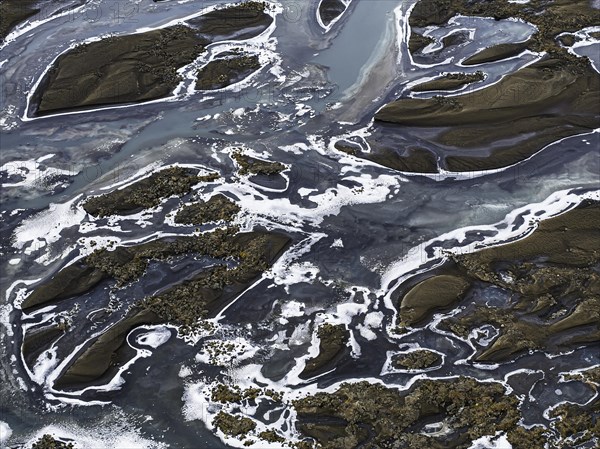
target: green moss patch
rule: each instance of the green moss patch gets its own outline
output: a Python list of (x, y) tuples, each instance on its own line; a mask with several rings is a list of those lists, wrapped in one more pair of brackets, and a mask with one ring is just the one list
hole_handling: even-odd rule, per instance
[(218, 193), (207, 201), (203, 201), (184, 206), (177, 213), (175, 217), (175, 222), (180, 224), (195, 225), (199, 225), (211, 222), (222, 221), (231, 221), (240, 210), (239, 206), (225, 196)]
[(301, 378), (308, 378), (319, 374), (333, 367), (336, 361), (343, 355), (346, 348), (349, 337), (349, 333), (346, 329), (344, 325), (334, 325), (326, 323), (320, 326), (317, 332), (319, 339), (319, 352), (317, 356), (311, 359), (307, 360), (305, 368), (299, 376)]
[(203, 176), (198, 176), (196, 171), (181, 167), (171, 167), (157, 172), (124, 188), (105, 194), (88, 199), (83, 205), (84, 210), (91, 215), (102, 217), (113, 215), (124, 215), (138, 212), (143, 209), (157, 207), (162, 200), (171, 196), (181, 196), (189, 193), (194, 185), (200, 182), (212, 182), (219, 177), (216, 173)]
[(273, 443), (281, 443), (285, 441), (285, 439), (279, 435), (276, 431), (272, 430), (267, 430), (269, 431), (264, 431), (258, 434), (259, 438), (268, 442)]
[(344, 13), (346, 6), (342, 1), (338, 0), (322, 0), (319, 6), (319, 14), (322, 22), (326, 27), (334, 20)]
[(226, 435), (236, 437), (242, 437), (255, 429), (257, 425), (250, 418), (244, 417), (239, 417), (223, 412), (219, 412), (213, 420), (213, 425), (220, 430)]
[(40, 2), (37, 0), (3, 0), (0, 4), (0, 42), (3, 42), (6, 37), (12, 30), (12, 29), (41, 10), (35, 6)]
[[(555, 418), (553, 425), (560, 436), (562, 444), (558, 447), (577, 447), (584, 444), (597, 444), (600, 433), (600, 400), (597, 398), (589, 404), (581, 406), (577, 404), (564, 403), (553, 409), (550, 414), (551, 418)], [(569, 441), (564, 441), (569, 438)]]
[(234, 151), (231, 155), (232, 159), (239, 165), (239, 173), (242, 175), (252, 174), (259, 175), (275, 175), (280, 173), (287, 168), (284, 164), (277, 162), (271, 162), (255, 158), (244, 154), (240, 151)]
[(439, 364), (442, 359), (438, 353), (428, 350), (420, 349), (404, 354), (398, 354), (392, 358), (392, 365), (396, 368), (414, 370), (422, 370)]
[[(529, 449), (542, 446), (536, 445), (542, 433), (534, 428), (523, 433), (519, 421), (521, 417), (516, 396), (507, 395), (503, 387), (496, 383), (481, 383), (469, 378), (460, 377), (448, 380), (419, 380), (408, 392), (366, 382), (343, 384), (333, 393), (318, 393), (293, 402), (294, 407), (298, 413), (298, 428), (305, 436), (315, 438), (323, 449), (334, 449), (356, 447), (398, 447), (419, 449), (428, 448), (468, 448), (474, 439), (499, 432), (507, 432), (509, 441), (513, 442), (516, 449)], [(433, 419), (445, 423), (449, 433), (441, 436), (432, 436), (425, 431), (425, 425)]]
[(241, 81), (260, 68), (260, 64), (258, 56), (254, 55), (238, 55), (229, 57), (215, 59), (211, 61), (199, 70), (197, 74), (196, 90), (207, 90), (220, 89)]
[(45, 434), (37, 441), (31, 446), (31, 449), (73, 449), (76, 447), (71, 443), (65, 443), (59, 440), (57, 440), (51, 435)]
[(412, 90), (416, 92), (420, 92), (438, 90), (452, 90), (457, 89), (466, 85), (481, 81), (485, 78), (483, 72), (479, 71), (474, 73), (449, 73), (437, 79), (419, 84), (413, 87)]
[(501, 289), (514, 298), (505, 306), (494, 306), (467, 304), (462, 311), (441, 323), (441, 327), (465, 338), (475, 329), (487, 324), (493, 325), (500, 333), (489, 346), (478, 350), (475, 359), (480, 362), (502, 362), (529, 350), (559, 351), (600, 341), (600, 276), (596, 270), (600, 261), (600, 241), (597, 237), (597, 223), (600, 219), (600, 204), (591, 202), (585, 202), (577, 208), (551, 219), (543, 221), (531, 235), (515, 242), (481, 250), (471, 254), (459, 255), (412, 288), (409, 284), (401, 288), (399, 318), (400, 327), (426, 324), (433, 310), (451, 308), (463, 303), (465, 289), (468, 285), (479, 290), (490, 288)]

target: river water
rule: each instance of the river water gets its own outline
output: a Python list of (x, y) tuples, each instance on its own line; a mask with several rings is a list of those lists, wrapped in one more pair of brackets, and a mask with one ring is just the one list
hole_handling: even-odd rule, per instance
[[(317, 4), (282, 0), (274, 29), (244, 45), (263, 53), (271, 62), (249, 81), (213, 94), (196, 93), (147, 104), (33, 118), (28, 113), (28, 95), (52, 60), (75, 43), (105, 35), (159, 27), (220, 2), (214, 1), (139, 1), (90, 0), (61, 16), (34, 16), (33, 25), (15, 33), (1, 49), (2, 91), (1, 135), (2, 195), (2, 257), (0, 417), (3, 444), (14, 446), (49, 432), (78, 441), (84, 447), (149, 447), (155, 444), (194, 448), (229, 448), (205, 427), (212, 405), (196, 400), (194, 387), (226, 374), (242, 383), (268, 379), (275, 386), (286, 390), (322, 388), (350, 378), (382, 378), (389, 384), (406, 385), (413, 376), (385, 370), (388, 353), (404, 350), (402, 344), (417, 343), (445, 352), (447, 361), (435, 376), (467, 375), (504, 381), (520, 375), (519, 385), (538, 399), (525, 405), (532, 422), (557, 399), (584, 402), (591, 397), (587, 389), (559, 386), (557, 377), (539, 375), (550, 359), (537, 352), (489, 371), (461, 362), (471, 354), (468, 345), (427, 330), (400, 343), (384, 333), (395, 313), (388, 307), (391, 288), (424, 264), (436, 262), (435, 248), (453, 246), (468, 252), (478, 243), (493, 243), (524, 234), (532, 217), (548, 217), (574, 206), (583, 197), (599, 197), (599, 132), (558, 141), (522, 163), (501, 171), (424, 176), (400, 173), (332, 150), (334, 138), (365, 135), (375, 111), (410, 85), (444, 71), (461, 70), (459, 62), (486, 45), (525, 40), (532, 30), (529, 24), (462, 17), (445, 28), (424, 30), (437, 40), (457, 30), (469, 34), (467, 44), (438, 51), (432, 44), (428, 57), (413, 60), (407, 51), (407, 15), (415, 1), (353, 0), (343, 17), (326, 32), (316, 22)], [(24, 317), (17, 305), (29, 285), (56, 272), (65, 262), (89, 251), (91, 238), (130, 242), (183, 231), (166, 217), (178, 204), (171, 198), (152, 214), (92, 221), (77, 205), (84, 195), (94, 194), (162, 166), (176, 163), (219, 170), (224, 179), (199, 191), (204, 196), (223, 191), (238, 199), (243, 211), (238, 221), (244, 229), (260, 226), (291, 233), (296, 243), (263, 279), (224, 311), (219, 321), (223, 334), (247, 343), (248, 360), (226, 371), (202, 362), (203, 340), (191, 345), (176, 337), (175, 328), (137, 330), (127, 339), (134, 347), (137, 334), (144, 332), (163, 343), (157, 347), (138, 345), (146, 350), (115, 383), (81, 395), (64, 395), (49, 390), (49, 381), (62, 360), (50, 352), (34, 373), (26, 371), (19, 353), (23, 328), (65, 312), (74, 313), (76, 325), (57, 353), (63, 358), (91, 335), (86, 316), (109, 303), (112, 293), (106, 289)], [(353, 329), (355, 359), (302, 388), (294, 367), (310, 348), (309, 322), (343, 322)], [(243, 145), (251, 154), (290, 165), (276, 181), (237, 177), (226, 151)], [(515, 58), (482, 66), (487, 75), (483, 87), (539, 57), (527, 53)], [(558, 372), (599, 363), (598, 355), (582, 349), (551, 359)], [(119, 299), (126, 302), (140, 295), (152, 272), (142, 279), (142, 291), (124, 290)], [(149, 269), (176, 278), (177, 269), (158, 264)], [(467, 226), (471, 230), (459, 244), (453, 243)], [(226, 44), (216, 44), (210, 52), (226, 51)], [(405, 139), (418, 139), (409, 129)], [(593, 44), (579, 51), (592, 53)]]

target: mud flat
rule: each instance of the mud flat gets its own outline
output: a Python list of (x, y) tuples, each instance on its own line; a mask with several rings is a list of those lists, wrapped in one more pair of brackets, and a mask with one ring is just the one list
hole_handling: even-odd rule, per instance
[[(484, 363), (509, 361), (529, 350), (541, 350), (547, 352), (565, 351), (582, 345), (596, 344), (600, 339), (600, 276), (597, 271), (600, 261), (600, 240), (597, 236), (597, 224), (600, 219), (600, 203), (584, 202), (577, 208), (551, 219), (543, 221), (531, 235), (521, 240), (495, 247), (486, 248), (471, 254), (453, 256), (451, 261), (420, 279), (401, 286), (397, 296), (399, 330), (426, 324), (434, 312), (453, 309), (459, 305), (465, 306), (459, 313), (441, 322), (439, 327), (466, 339), (473, 330), (484, 325), (492, 325), (499, 333), (488, 345), (478, 347), (473, 360)], [(478, 299), (493, 291), (509, 298), (503, 304), (493, 305), (482, 304)]]
[(36, 107), (36, 114), (41, 115), (68, 110), (98, 106), (140, 102), (167, 97), (171, 95), (182, 79), (177, 70), (195, 61), (209, 43), (225, 39), (247, 39), (262, 33), (274, 19), (266, 12), (266, 6), (260, 2), (247, 2), (239, 5), (216, 10), (191, 20), (185, 25), (178, 25), (142, 33), (105, 38), (99, 41), (79, 45), (60, 56), (48, 71), (32, 99)]
[(196, 85), (196, 90), (207, 90), (220, 89), (229, 86), (246, 78), (260, 68), (260, 64), (258, 56), (254, 55), (249, 56), (240, 54), (232, 56), (215, 59), (209, 62), (208, 64), (198, 71)]
[(204, 50), (204, 46), (208, 43), (197, 36), (193, 29), (182, 25), (176, 26), (134, 35), (113, 37), (78, 46), (59, 57), (47, 73), (36, 94), (39, 102), (36, 113), (41, 115), (79, 108), (146, 101), (166, 97), (172, 93), (181, 80), (178, 69), (194, 61)]
[[(444, 150), (443, 167), (450, 171), (488, 170), (509, 166), (530, 157), (547, 145), (565, 137), (591, 131), (599, 126), (597, 105), (600, 101), (600, 76), (587, 62), (582, 61), (578, 64), (558, 58), (548, 57), (508, 76), (495, 85), (478, 91), (452, 97), (439, 96), (429, 99), (403, 98), (387, 105), (375, 115), (376, 121), (415, 127), (447, 127), (431, 140), (437, 145), (460, 150), (472, 150), (474, 155), (451, 155), (450, 150)], [(488, 156), (480, 156), (476, 153), (491, 144), (495, 146)], [(505, 95), (510, 91), (515, 95)]]
[[(541, 60), (506, 76), (499, 83), (477, 91), (451, 97), (442, 95), (427, 99), (401, 98), (384, 106), (375, 115), (375, 130), (384, 135), (392, 135), (402, 127), (443, 128), (430, 141), (436, 146), (442, 169), (458, 172), (504, 168), (528, 158), (546, 146), (563, 138), (591, 131), (600, 125), (597, 106), (600, 102), (600, 76), (593, 68), (588, 59), (571, 56), (559, 43), (557, 35), (563, 32), (575, 32), (587, 26), (600, 25), (599, 15), (587, 0), (572, 2), (561, 0), (550, 3), (533, 0), (525, 4), (495, 1), (483, 2), (420, 0), (409, 18), (411, 26), (421, 27), (444, 24), (456, 14), (493, 17), (497, 19), (519, 18), (534, 24), (539, 30), (526, 42), (499, 45), (485, 49), (467, 59), (464, 64), (479, 64), (498, 60), (515, 55), (526, 49), (547, 53)], [(394, 162), (397, 158), (423, 160), (423, 155), (401, 154), (374, 141), (375, 153), (368, 158), (389, 167), (414, 166), (412, 171), (430, 172), (434, 168), (431, 163), (420, 169), (423, 163)]]
[(192, 19), (187, 22), (200, 33), (200, 36), (211, 42), (223, 40), (245, 40), (256, 36), (270, 26), (273, 21), (272, 16), (267, 13), (270, 7), (269, 4), (261, 1), (246, 1), (236, 5), (218, 9)]
[[(428, 448), (468, 448), (472, 441), (486, 435), (493, 435), (497, 432), (506, 432), (514, 448), (519, 449), (543, 447), (542, 428), (526, 429), (520, 425), (519, 401), (516, 396), (506, 394), (504, 387), (496, 383), (481, 383), (469, 378), (462, 377), (449, 380), (419, 380), (408, 392), (365, 381), (351, 384), (342, 384), (334, 393), (320, 393), (292, 402), (298, 414), (297, 429), (307, 437), (314, 438), (323, 449), (368, 447), (401, 447), (417, 449)], [(426, 425), (438, 422), (438, 431), (428, 430)]]

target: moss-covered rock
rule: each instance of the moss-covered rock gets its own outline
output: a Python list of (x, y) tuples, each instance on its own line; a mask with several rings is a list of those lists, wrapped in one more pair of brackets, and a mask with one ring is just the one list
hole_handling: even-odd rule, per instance
[[(145, 307), (153, 311), (168, 322), (182, 326), (181, 331), (185, 333), (195, 327), (200, 319), (209, 317), (214, 315), (234, 297), (242, 291), (265, 270), (269, 267), (290, 242), (289, 237), (280, 234), (261, 232), (252, 232), (237, 235), (230, 239), (226, 239), (227, 255), (237, 257), (239, 262), (236, 267), (228, 269), (224, 266), (217, 266), (158, 294), (144, 299), (143, 303)], [(224, 249), (216, 247), (217, 252)]]
[(420, 92), (438, 90), (453, 90), (464, 86), (470, 84), (484, 80), (485, 76), (483, 72), (478, 71), (474, 73), (448, 73), (439, 78), (419, 84), (413, 87), (412, 90), (416, 92)]
[(241, 402), (242, 398), (242, 393), (238, 387), (230, 387), (223, 384), (219, 384), (211, 391), (211, 400), (214, 402), (228, 403), (232, 403)]
[[(420, 380), (407, 392), (367, 382), (343, 384), (333, 393), (319, 393), (294, 401), (293, 405), (298, 413), (298, 427), (302, 434), (315, 438), (323, 449), (366, 447), (392, 448), (397, 447), (418, 449), (429, 448), (468, 448), (474, 439), (500, 432), (507, 432), (509, 441), (514, 442), (515, 449), (526, 449), (539, 448), (535, 442), (539, 436), (538, 432), (521, 432), (519, 402), (515, 396), (507, 395), (502, 385), (497, 383), (481, 383), (469, 378), (460, 377), (446, 380)], [(425, 425), (432, 422), (432, 418), (443, 423), (449, 431), (443, 435), (430, 435), (425, 430)]]
[(196, 171), (181, 167), (171, 167), (159, 171), (126, 187), (88, 199), (83, 205), (84, 210), (91, 215), (102, 217), (113, 215), (124, 215), (134, 213), (141, 210), (158, 206), (162, 200), (171, 196), (181, 196), (190, 192), (193, 185), (202, 182), (211, 182), (220, 177), (215, 173), (204, 176), (198, 176)]
[(596, 388), (600, 385), (600, 365), (592, 368), (581, 371), (577, 373), (569, 374), (565, 375), (565, 380), (579, 380), (589, 384)]
[(430, 318), (434, 312), (445, 310), (453, 306), (463, 298), (470, 285), (469, 281), (465, 277), (455, 274), (440, 274), (440, 275), (432, 277), (421, 282), (409, 290), (402, 298), (400, 302), (399, 319), (399, 325), (403, 327), (410, 326), (421, 323), (426, 319)]
[(177, 213), (175, 217), (175, 222), (180, 224), (195, 225), (201, 225), (209, 222), (222, 221), (231, 221), (240, 210), (238, 205), (223, 195), (218, 194), (205, 201), (201, 201), (182, 207)]
[(252, 174), (259, 175), (274, 175), (280, 173), (287, 168), (284, 164), (277, 162), (271, 162), (255, 158), (244, 154), (240, 151), (234, 151), (231, 155), (232, 159), (236, 162), (239, 168), (239, 173), (242, 175)]
[(343, 14), (346, 9), (346, 5), (340, 0), (322, 0), (319, 6), (318, 12), (321, 20), (324, 25), (327, 26), (333, 21)]
[(225, 88), (244, 79), (261, 67), (258, 56), (254, 55), (236, 55), (233, 56), (218, 58), (211, 61), (199, 70), (197, 74), (196, 89), (201, 90), (209, 90)]
[(256, 424), (252, 419), (245, 417), (239, 417), (220, 411), (215, 417), (212, 424), (226, 435), (241, 438), (256, 428)]
[(36, 442), (31, 446), (31, 449), (73, 449), (76, 447), (70, 442), (66, 443), (56, 439), (51, 435), (45, 434)]
[(412, 31), (410, 37), (408, 45), (409, 49), (412, 54), (419, 52), (430, 44), (434, 42), (434, 39), (428, 36), (424, 36), (416, 32)]
[(596, 397), (592, 402), (585, 405), (581, 405), (569, 403), (564, 403), (553, 409), (550, 414), (550, 417), (555, 419), (553, 423), (554, 429), (558, 432), (559, 436), (557, 447), (566, 449), (572, 447), (579, 447), (584, 444), (592, 444), (596, 443), (596, 446), (585, 446), (588, 447), (596, 447), (600, 440), (600, 400)]
[(260, 2), (244, 2), (214, 10), (181, 24), (161, 29), (128, 35), (112, 36), (98, 41), (80, 45), (60, 56), (47, 73), (34, 96), (37, 107), (36, 114), (41, 115), (67, 110), (145, 101), (170, 96), (182, 80), (178, 70), (196, 60), (209, 44), (221, 40), (247, 39), (262, 33), (274, 20), (267, 12), (267, 5)]
[(344, 354), (349, 337), (349, 333), (344, 325), (334, 325), (327, 323), (320, 326), (317, 332), (319, 340), (319, 352), (317, 356), (311, 359), (307, 360), (306, 365), (299, 377), (304, 379), (312, 377), (334, 367), (336, 361), (340, 359)]
[(423, 325), (427, 322), (433, 310), (444, 309), (465, 303), (467, 285), (480, 292), (490, 288), (503, 291), (513, 299), (504, 306), (485, 305), (475, 302), (468, 303), (460, 312), (442, 322), (441, 327), (465, 338), (474, 330), (486, 324), (494, 326), (500, 334), (487, 346), (478, 349), (475, 359), (480, 362), (502, 362), (528, 350), (560, 351), (600, 341), (600, 276), (596, 270), (600, 261), (600, 241), (597, 237), (597, 223), (600, 219), (600, 203), (584, 202), (579, 207), (556, 217), (541, 222), (536, 230), (526, 238), (507, 244), (488, 248), (469, 254), (456, 256), (414, 287), (407, 283), (399, 289), (399, 326)]
[(40, 10), (37, 6), (40, 0), (3, 0), (0, 4), (0, 42), (3, 42), (5, 37), (12, 31), (12, 29), (30, 17), (38, 13)]
[(438, 353), (428, 350), (421, 349), (402, 354), (398, 354), (392, 358), (392, 366), (399, 369), (420, 370), (428, 368), (437, 365), (441, 362), (441, 357)]
[(258, 436), (262, 439), (271, 443), (281, 443), (285, 441), (285, 439), (278, 434), (275, 430), (267, 430), (269, 431), (264, 431), (258, 434)]

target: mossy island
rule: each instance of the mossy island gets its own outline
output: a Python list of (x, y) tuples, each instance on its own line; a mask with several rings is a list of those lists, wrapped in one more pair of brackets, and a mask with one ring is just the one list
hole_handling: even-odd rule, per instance
[(223, 56), (216, 58), (209, 62), (197, 72), (196, 90), (210, 90), (221, 89), (242, 81), (261, 67), (260, 61), (257, 55), (234, 54), (234, 55)]
[[(507, 244), (483, 249), (470, 254), (455, 255), (443, 266), (425, 275), (424, 279), (411, 280), (399, 288), (397, 295), (399, 329), (422, 326), (428, 323), (434, 312), (449, 310), (464, 304), (464, 309), (453, 317), (443, 320), (439, 326), (465, 339), (473, 329), (489, 324), (498, 329), (499, 335), (486, 347), (480, 347), (475, 355), (475, 361), (496, 363), (510, 360), (530, 350), (542, 350), (546, 352), (559, 352), (583, 345), (596, 344), (600, 339), (598, 324), (600, 320), (600, 278), (596, 270), (600, 259), (600, 240), (595, 236), (600, 215), (600, 203), (585, 201), (576, 208), (556, 217), (541, 222), (536, 230), (526, 238)], [(492, 306), (469, 301), (469, 292), (488, 288), (500, 289), (513, 299), (505, 306)]]
[(237, 204), (221, 194), (213, 195), (208, 201), (200, 201), (184, 206), (176, 213), (174, 221), (179, 224), (194, 225), (200, 225), (211, 222), (218, 222), (222, 221), (229, 222), (238, 214), (241, 209)]
[(4, 40), (16, 26), (40, 12), (40, 9), (36, 6), (41, 2), (38, 0), (3, 0), (0, 4), (0, 43), (4, 41)]
[(231, 158), (237, 163), (239, 175), (263, 175), (270, 176), (279, 174), (287, 168), (285, 165), (279, 162), (272, 162), (252, 157), (245, 154), (240, 150), (234, 150), (231, 154)]
[(318, 13), (320, 18), (323, 25), (328, 26), (335, 20), (339, 18), (346, 10), (346, 5), (340, 0), (321, 0), (318, 9)]
[(344, 325), (337, 325), (326, 323), (319, 326), (317, 330), (317, 334), (319, 341), (319, 352), (315, 357), (307, 360), (305, 367), (299, 377), (305, 379), (318, 375), (331, 369), (335, 368), (337, 362), (349, 352), (347, 345), (349, 338), (349, 333)]
[(133, 183), (123, 188), (117, 189), (109, 193), (90, 198), (84, 202), (83, 207), (86, 212), (97, 217), (106, 217), (112, 215), (124, 215), (136, 213), (142, 210), (156, 207), (165, 199), (172, 196), (181, 196), (191, 192), (193, 186), (202, 182), (212, 182), (220, 177), (216, 172), (206, 175), (199, 175), (197, 170), (174, 166), (161, 170), (147, 177)]
[[(197, 254), (234, 262), (233, 268), (223, 264), (208, 268), (193, 276), (163, 290), (154, 295), (139, 299), (129, 310), (124, 318), (111, 327), (110, 331), (96, 337), (79, 353), (59, 377), (54, 385), (60, 389), (71, 389), (92, 384), (100, 379), (110, 378), (126, 360), (124, 353), (127, 349), (125, 342), (126, 335), (133, 329), (141, 325), (169, 323), (177, 326), (182, 335), (190, 335), (202, 326), (202, 320), (214, 316), (261, 276), (290, 244), (290, 237), (280, 233), (261, 231), (241, 233), (234, 227), (192, 236), (168, 237), (129, 247), (119, 246), (111, 250), (103, 248), (60, 271), (52, 277), (41, 282), (25, 300), (22, 305), (23, 310), (33, 310), (45, 305), (81, 295), (95, 288), (104, 280), (113, 280), (115, 288), (138, 280), (144, 273), (150, 260), (166, 260), (176, 255)], [(30, 352), (38, 353), (46, 346), (32, 343), (31, 336), (24, 355), (27, 360), (35, 359)], [(62, 332), (62, 329), (52, 329), (48, 332)]]
[(421, 370), (433, 367), (440, 364), (442, 361), (442, 357), (436, 352), (425, 349), (419, 349), (410, 352), (393, 356), (391, 362), (393, 367), (397, 369), (412, 370)]
[[(298, 414), (297, 428), (304, 436), (313, 438), (320, 449), (335, 449), (365, 447), (378, 447), (385, 448), (402, 447), (414, 449), (433, 448), (468, 448), (475, 439), (498, 432), (506, 432), (509, 440), (515, 449), (527, 449), (543, 447), (545, 429), (538, 427), (527, 429), (520, 424), (519, 402), (516, 396), (507, 394), (500, 383), (481, 383), (471, 378), (462, 377), (448, 380), (419, 380), (406, 392), (371, 382), (343, 383), (334, 393), (317, 393), (292, 402)], [(439, 423), (439, 431), (426, 429), (433, 422)]]
[[(600, 25), (599, 15), (588, 0), (547, 2), (534, 0), (524, 3), (509, 3), (505, 1), (419, 0), (408, 19), (412, 28), (446, 24), (448, 20), (458, 14), (469, 16), (490, 17), (500, 20), (515, 18), (529, 22), (537, 27), (535, 34), (525, 42), (508, 43), (490, 47), (464, 60), (464, 65), (475, 65), (496, 61), (517, 55), (526, 50), (545, 53), (541, 60), (509, 74), (496, 85), (450, 97), (443, 95), (432, 98), (417, 98), (403, 97), (386, 105), (375, 114), (375, 135), (392, 137), (401, 127), (422, 128), (443, 128), (430, 140), (440, 151), (400, 149), (379, 142), (379, 137), (368, 138), (373, 151), (369, 154), (355, 154), (396, 170), (423, 173), (435, 173), (442, 169), (453, 172), (501, 169), (527, 159), (548, 145), (563, 138), (592, 131), (598, 127), (598, 107), (600, 100), (600, 76), (587, 58), (571, 55), (556, 37), (563, 32), (576, 32), (586, 27)], [(416, 87), (416, 90), (441, 90), (458, 88), (466, 82), (481, 81), (480, 77), (474, 78), (444, 77)], [(427, 38), (416, 33), (408, 44), (412, 51), (417, 52), (431, 41)], [(476, 155), (479, 149), (489, 149), (491, 145), (492, 149), (487, 156)]]
[[(94, 42), (81, 44), (60, 55), (47, 72), (32, 99), (36, 115), (40, 116), (64, 111), (140, 102), (169, 97), (182, 80), (179, 70), (196, 60), (205, 50), (207, 45), (222, 40), (248, 39), (258, 35), (268, 28), (273, 20), (267, 11), (267, 5), (262, 2), (245, 2), (211, 11), (201, 16), (189, 20), (185, 23), (145, 32), (127, 35), (110, 36)], [(240, 59), (237, 65), (229, 65), (228, 79), (237, 79), (246, 72), (250, 64), (247, 59)]]
[(70, 442), (63, 442), (54, 438), (51, 434), (44, 434), (42, 437), (32, 444), (31, 449), (76, 449), (77, 446)]

